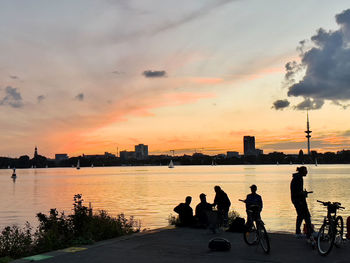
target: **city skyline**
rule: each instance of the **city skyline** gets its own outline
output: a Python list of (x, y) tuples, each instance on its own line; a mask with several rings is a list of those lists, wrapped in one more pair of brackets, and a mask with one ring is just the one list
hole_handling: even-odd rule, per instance
[(256, 147), (266, 152), (279, 151), (286, 153), (306, 152), (305, 128), (306, 110), (309, 110), (310, 124), (312, 131), (311, 150), (334, 152), (350, 148), (350, 127), (347, 123), (348, 111), (350, 69), (348, 65), (350, 38), (350, 7), (347, 1), (294, 1), (289, 3), (273, 0), (267, 2), (226, 0), (195, 2), (181, 1), (98, 1), (44, 1), (26, 2), (15, 0), (5, 0), (0, 3), (0, 28), (2, 33), (0, 71), (0, 139), (3, 143), (0, 149), (0, 156), (17, 156), (32, 152), (35, 144), (46, 157), (62, 152), (74, 156), (123, 150), (141, 143), (150, 145), (152, 154), (168, 153), (172, 150), (180, 154), (196, 151), (212, 155), (229, 151), (243, 152), (243, 136), (251, 135), (256, 137)]

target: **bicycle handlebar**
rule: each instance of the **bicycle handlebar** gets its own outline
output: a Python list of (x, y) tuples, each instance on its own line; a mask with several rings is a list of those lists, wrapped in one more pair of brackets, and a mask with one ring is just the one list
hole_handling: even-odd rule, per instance
[(338, 209), (345, 209), (345, 207), (339, 206), (342, 204), (338, 202), (335, 202), (331, 203), (330, 201), (326, 202), (318, 200), (316, 201), (320, 203), (321, 203), (325, 206), (332, 205), (330, 204), (336, 205)]
[(245, 203), (246, 201), (241, 199), (237, 199), (240, 201)]

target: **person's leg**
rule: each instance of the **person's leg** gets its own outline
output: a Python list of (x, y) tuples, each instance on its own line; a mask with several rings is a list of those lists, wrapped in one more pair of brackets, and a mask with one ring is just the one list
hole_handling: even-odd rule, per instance
[(305, 221), (306, 229), (306, 235), (308, 239), (314, 231), (312, 227), (311, 220), (311, 216), (308, 209), (306, 202), (305, 203), (303, 206), (303, 217)]
[(297, 235), (301, 234), (301, 226), (303, 218), (303, 215), (302, 210), (300, 204), (296, 203), (293, 203), (296, 209), (297, 214), (296, 223), (296, 233)]

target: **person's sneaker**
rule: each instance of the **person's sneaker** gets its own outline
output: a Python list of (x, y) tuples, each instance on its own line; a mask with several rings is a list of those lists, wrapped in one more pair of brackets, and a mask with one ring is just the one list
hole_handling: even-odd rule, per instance
[(297, 239), (301, 239), (305, 237), (305, 235), (301, 234), (295, 234), (295, 236)]

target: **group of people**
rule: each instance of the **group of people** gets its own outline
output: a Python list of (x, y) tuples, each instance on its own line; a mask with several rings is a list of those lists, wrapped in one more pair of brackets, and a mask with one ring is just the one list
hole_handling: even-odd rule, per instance
[[(229, 208), (231, 204), (230, 200), (225, 192), (221, 188), (220, 186), (215, 186), (214, 188), (216, 195), (212, 204), (208, 203), (206, 199), (206, 195), (203, 193), (199, 195), (200, 202), (196, 207), (194, 216), (193, 211), (190, 205), (192, 200), (192, 196), (186, 196), (185, 203), (181, 203), (173, 209), (174, 211), (179, 214), (179, 225), (184, 226), (193, 226), (206, 227), (210, 224), (209, 220), (209, 216), (215, 206), (217, 209), (217, 214), (219, 225), (227, 226)], [(297, 212), (296, 225), (296, 235), (297, 237), (301, 236), (301, 225), (303, 220), (305, 221), (306, 231), (306, 236), (309, 238), (314, 231), (311, 223), (311, 219), (306, 200), (309, 192), (304, 190), (303, 179), (308, 173), (306, 166), (302, 166), (297, 168), (297, 172), (293, 174), (293, 177), (290, 186), (291, 196), (291, 200)], [(246, 198), (244, 201), (246, 205), (247, 215), (247, 226), (251, 225), (253, 221), (252, 214), (249, 212), (251, 207), (257, 208), (257, 212), (254, 216), (259, 218), (263, 207), (263, 202), (261, 196), (257, 192), (257, 186), (254, 184), (250, 186), (251, 192)]]
[(206, 199), (206, 195), (203, 193), (199, 194), (200, 202), (196, 207), (195, 211), (195, 215), (193, 215), (193, 210), (190, 206), (192, 200), (192, 196), (186, 196), (185, 203), (181, 203), (173, 209), (174, 211), (179, 214), (179, 221), (178, 225), (183, 226), (190, 226), (207, 227), (210, 223), (209, 221), (210, 213), (213, 212), (213, 208), (217, 207), (216, 208), (218, 219), (220, 225), (226, 225), (228, 221), (228, 214), (231, 203), (226, 193), (222, 190), (220, 186), (215, 186), (214, 190), (216, 194), (213, 203), (208, 203)]
[[(226, 193), (222, 190), (220, 186), (215, 186), (214, 189), (216, 194), (214, 200), (212, 204), (207, 202), (205, 193), (201, 193), (199, 197), (201, 202), (196, 206), (195, 215), (193, 215), (193, 211), (190, 205), (192, 200), (192, 196), (186, 196), (185, 203), (181, 203), (173, 209), (174, 211), (179, 214), (179, 226), (190, 226), (205, 227), (209, 226), (213, 222), (210, 222), (210, 215), (213, 214), (213, 208), (217, 207), (214, 214), (217, 220), (217, 225), (222, 226), (227, 226), (229, 209), (231, 203)], [(245, 201), (247, 210), (253, 205), (257, 207), (259, 216), (261, 211), (263, 207), (262, 197), (256, 193), (257, 189), (257, 185), (250, 185), (251, 193), (252, 194), (248, 194)], [(248, 225), (252, 223), (253, 219), (251, 218), (251, 214), (247, 212), (248, 217), (247, 220)]]

